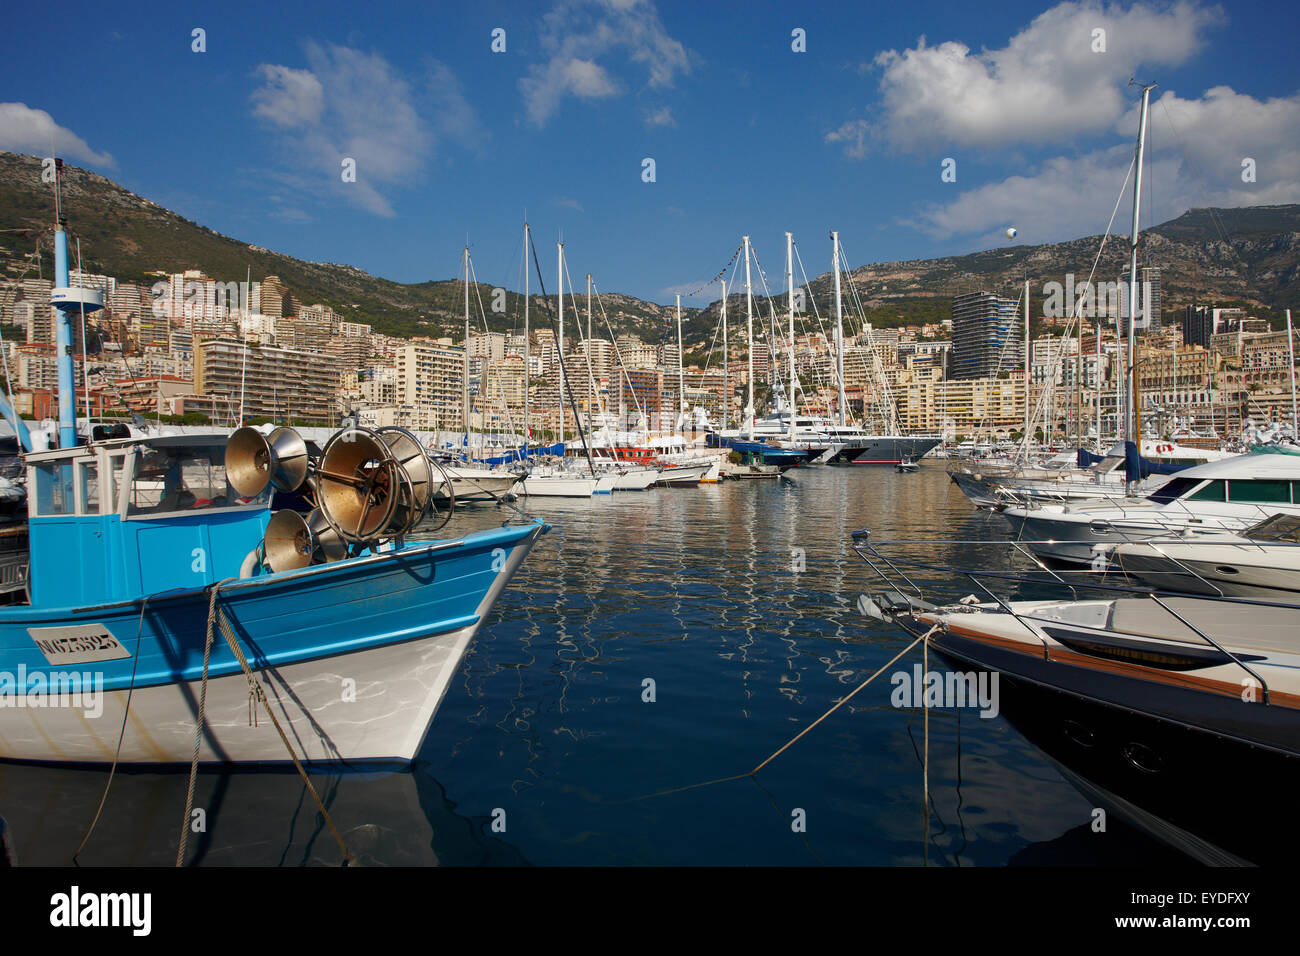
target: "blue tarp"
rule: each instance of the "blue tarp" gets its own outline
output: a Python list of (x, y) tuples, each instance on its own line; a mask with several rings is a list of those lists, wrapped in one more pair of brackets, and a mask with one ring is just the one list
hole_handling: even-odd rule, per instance
[(1097, 464), (1104, 460), (1104, 456), (1094, 454), (1081, 447), (1077, 451), (1077, 464), (1079, 468), (1086, 468)]
[(1164, 464), (1153, 462), (1142, 457), (1138, 452), (1137, 444), (1131, 442), (1125, 442), (1125, 463), (1124, 467), (1127, 480), (1132, 481), (1139, 481), (1153, 474), (1164, 475), (1174, 475), (1190, 466), (1186, 464)]
[(523, 449), (513, 449), (501, 456), (477, 459), (473, 460), (483, 464), (492, 465), (510, 464), (521, 461), (526, 457), (541, 455), (550, 455), (563, 456), (565, 448), (563, 442), (547, 446), (532, 446), (528, 448), (526, 454)]

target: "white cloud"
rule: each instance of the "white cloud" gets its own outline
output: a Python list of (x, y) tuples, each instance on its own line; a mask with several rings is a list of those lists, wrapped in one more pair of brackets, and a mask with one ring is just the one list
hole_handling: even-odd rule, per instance
[(251, 96), (254, 103), (254, 115), (267, 120), (276, 126), (286, 128), (309, 127), (319, 123), (323, 109), (323, 87), (316, 75), (309, 70), (294, 69), (277, 65), (263, 64), (258, 69), (265, 83)]
[[(484, 134), (452, 70), (437, 61), (429, 61), (427, 84), (415, 85), (379, 55), (341, 46), (309, 43), (304, 47), (308, 66), (304, 69), (264, 63), (257, 71), (264, 83), (252, 93), (253, 113), (282, 134), (281, 148), (294, 162), (296, 169), (284, 177), (298, 188), (318, 193), (327, 188), (359, 206), (384, 217), (396, 215), (383, 190), (418, 173), (432, 154), (439, 136), (476, 146)], [(345, 157), (356, 161), (356, 182), (342, 182), (341, 165)], [(418, 107), (424, 100), (434, 121), (427, 121)]]
[[(1151, 147), (1161, 155), (1172, 155), (1181, 161), (1176, 194), (1191, 205), (1207, 205), (1203, 197), (1210, 197), (1215, 205), (1230, 206), (1300, 202), (1300, 156), (1295, 147), (1300, 141), (1300, 93), (1261, 101), (1224, 85), (1208, 89), (1199, 99), (1186, 100), (1169, 90), (1152, 100), (1149, 117)], [(1136, 106), (1119, 122), (1118, 130), (1135, 130), (1138, 118)], [(1254, 159), (1255, 183), (1242, 182), (1243, 159)]]
[(672, 87), (676, 74), (690, 71), (690, 54), (681, 43), (667, 34), (653, 0), (561, 0), (542, 20), (539, 41), (547, 62), (533, 65), (519, 83), (529, 121), (543, 127), (559, 108), (566, 95), (586, 99), (606, 98), (619, 95), (623, 90), (607, 66), (598, 62), (601, 58), (638, 64), (647, 70), (646, 85), (651, 88)]
[[(1126, 11), (1094, 0), (1061, 3), (1043, 12), (999, 49), (976, 51), (954, 39), (930, 46), (922, 36), (916, 47), (902, 51), (888, 50), (874, 58), (880, 71), (881, 112), (870, 137), (903, 152), (923, 151), (939, 145), (996, 148), (1023, 141), (1062, 147), (1082, 135), (1108, 130), (1124, 112), (1130, 98), (1123, 87), (1135, 73), (1142, 79), (1151, 67), (1181, 65), (1203, 48), (1206, 29), (1222, 21), (1220, 9), (1185, 0), (1169, 5), (1135, 4)], [(1105, 30), (1105, 52), (1094, 52), (1094, 30)]]
[(580, 212), (584, 211), (583, 207), (577, 199), (565, 196), (553, 198), (552, 202), (556, 207), (570, 208)]
[(676, 120), (673, 116), (670, 107), (664, 106), (656, 110), (652, 111), (646, 114), (645, 123), (647, 127), (652, 127), (666, 126), (675, 127), (678, 125)]
[[(1195, 207), (1232, 207), (1300, 202), (1300, 158), (1294, 148), (1300, 140), (1300, 94), (1261, 101), (1221, 85), (1194, 100), (1181, 99), (1172, 90), (1152, 100), (1144, 177), (1143, 226), (1158, 224)], [(1023, 241), (1033, 244), (1102, 233), (1106, 227), (1133, 155), (1138, 118), (1136, 105), (1118, 120), (1114, 131), (1129, 141), (1075, 157), (1059, 156), (1046, 161), (1030, 172), (967, 190), (951, 202), (928, 204), (906, 223), (937, 239), (968, 235), (979, 246), (1004, 244), (1001, 229), (1015, 224)], [(1116, 220), (1117, 232), (1126, 233), (1130, 224), (1130, 180)], [(1242, 159), (1254, 159), (1256, 182), (1242, 182)]]
[(864, 158), (868, 151), (866, 140), (870, 130), (869, 124), (864, 119), (846, 121), (839, 129), (827, 133), (824, 138), (824, 142), (831, 143), (841, 142), (845, 144), (844, 149), (846, 155), (851, 158), (858, 159)]
[(49, 113), (43, 110), (31, 108), (20, 102), (0, 103), (0, 149), (42, 156), (54, 155), (114, 168), (116, 164), (111, 154), (93, 151), (86, 142), (70, 130), (57, 124)]

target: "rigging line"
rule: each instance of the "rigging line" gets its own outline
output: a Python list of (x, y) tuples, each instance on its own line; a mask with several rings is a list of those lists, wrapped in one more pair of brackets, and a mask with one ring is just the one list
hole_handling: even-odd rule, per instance
[[(706, 359), (704, 370), (706, 374), (711, 365), (712, 353), (716, 345), (719, 334), (722, 327), (722, 314), (723, 310), (720, 307), (718, 321), (715, 325), (712, 341)], [(731, 289), (731, 280), (733, 280), (739, 265), (739, 260), (733, 257), (733, 262), (732, 273), (726, 288)]]
[[(469, 257), (469, 267), (474, 280), (474, 287), (485, 332), (490, 334), (490, 329), (483, 304), (476, 271), (472, 257)], [(487, 394), (488, 364), (489, 360), (485, 357), (480, 377), (479, 397), (486, 403)], [(507, 427), (513, 432), (514, 428), (513, 419), (510, 412), (509, 403), (502, 398), (506, 416)], [(469, 344), (467, 339), (466, 343), (467, 361)], [(466, 422), (466, 432), (470, 428)]]
[[(1136, 155), (1130, 161), (1127, 173), (1118, 193), (1116, 202), (1105, 233), (1100, 243), (1086, 283), (1088, 289), (1092, 291), (1095, 312), (1096, 306), (1096, 291), (1092, 286), (1106, 242), (1111, 234), (1120, 203), (1121, 204), (1136, 165)], [(1084, 300), (1081, 293), (1078, 302), (1072, 302), (1066, 305), (1072, 315), (1066, 329), (1065, 338), (1072, 334), (1075, 320), (1081, 321), (1078, 308)], [(1040, 393), (1038, 401), (1031, 416), (1030, 424), (1031, 432), (1040, 412), (1045, 412), (1045, 391)], [(1063, 352), (1058, 358), (1058, 366), (1063, 360)]]
[(616, 359), (626, 381), (639, 417), (643, 414), (639, 400), (625, 364), (622, 359), (620, 351), (606, 312), (601, 295), (593, 279), (593, 287), (605, 326), (611, 337), (614, 347)]
[[(592, 391), (592, 398), (599, 403), (602, 422), (605, 414), (604, 402), (599, 393), (594, 375), (594, 370), (591, 365), (590, 344), (588, 341), (584, 346), (584, 357), (589, 377), (589, 381)], [(567, 256), (563, 261), (565, 276), (568, 280), (570, 295), (576, 302), (576, 295), (573, 289), (572, 279), (568, 266)], [(579, 331), (578, 339), (581, 345), (584, 341), (581, 337), (582, 327), (579, 313), (575, 307), (575, 322)], [(588, 403), (588, 424), (591, 428), (591, 399)]]
[(571, 379), (564, 366), (563, 350), (554, 313), (550, 310), (535, 244), (531, 239), (531, 233), (529, 233), (529, 241), (536, 273), (541, 291), (542, 301), (545, 305), (548, 321), (556, 340), (556, 353), (561, 371), (561, 390), (560, 401), (563, 402), (563, 392), (567, 389), (570, 405), (575, 417), (578, 432), (588, 461), (590, 473), (595, 476), (594, 465), (585, 432), (582, 427), (572, 389)]
[[(812, 293), (811, 284), (807, 276), (805, 268), (798, 250), (797, 243), (794, 243), (794, 251), (799, 263), (800, 271), (804, 279), (804, 284), (808, 289), (808, 298), (811, 302), (814, 314), (817, 320), (819, 332), (826, 338), (830, 338), (816, 305), (816, 299)], [(831, 377), (833, 385), (843, 386), (835, 363), (831, 362)], [(835, 344), (837, 350), (842, 350), (843, 342), (839, 342)], [(804, 391), (801, 386), (800, 391)]]
[(1166, 101), (1163, 95), (1158, 101), (1163, 109), (1177, 143), (1179, 152), (1191, 171), (1199, 192), (1206, 203), (1206, 210), (1221, 239), (1240, 258), (1240, 254), (1236, 249), (1227, 235), (1221, 220), (1210, 203), (1210, 199), (1204, 188), (1204, 181), (1199, 171), (1186, 152), (1181, 135), (1173, 120)]
[[(847, 255), (843, 242), (839, 244), (842, 261), (845, 267), (844, 272), (847, 277), (851, 298), (860, 315), (862, 332), (868, 338), (867, 347), (871, 355), (871, 370), (875, 375), (876, 383), (879, 387), (879, 397), (875, 403), (877, 412), (881, 417), (886, 428), (892, 434), (898, 434), (901, 430), (896, 403), (886, 377), (879, 355), (870, 340), (870, 324), (865, 315), (865, 309), (852, 276), (852, 271), (847, 268)], [(864, 419), (865, 417), (865, 393), (864, 395)]]

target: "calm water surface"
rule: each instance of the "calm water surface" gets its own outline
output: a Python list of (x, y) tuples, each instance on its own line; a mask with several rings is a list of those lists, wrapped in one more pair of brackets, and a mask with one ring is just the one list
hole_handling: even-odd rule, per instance
[[(922, 811), (922, 713), (891, 706), (889, 675), (921, 661), (915, 649), (753, 778), (690, 786), (750, 771), (911, 642), (899, 628), (863, 619), (854, 608), (858, 593), (879, 583), (850, 547), (851, 531), (870, 527), (874, 538), (1000, 540), (1002, 519), (976, 513), (937, 461), (910, 476), (875, 468), (799, 468), (791, 479), (629, 493), (590, 500), (520, 502), (552, 525), (493, 611), (449, 691), (412, 771), (313, 775), (332, 814), (360, 862), (376, 864), (783, 865), (966, 865), (1126, 863), (1168, 859), (1163, 850), (1114, 822), (1103, 835), (1090, 832), (1092, 806), (1002, 718), (980, 719), (976, 710), (932, 710), (929, 731), (931, 813), (927, 838)], [(296, 775), (281, 773), (203, 773), (194, 805), (206, 808), (207, 832), (191, 837), (191, 857), (203, 865), (337, 863), (340, 853)], [(0, 766), (0, 805), (23, 863), (66, 864), (96, 811), (107, 773)], [(185, 773), (118, 773), (83, 863), (164, 864), (173, 861), (187, 781)], [(994, 546), (925, 544), (909, 552), (937, 564), (1004, 561)], [(499, 525), (512, 512), (497, 506), (464, 506), (441, 535)]]

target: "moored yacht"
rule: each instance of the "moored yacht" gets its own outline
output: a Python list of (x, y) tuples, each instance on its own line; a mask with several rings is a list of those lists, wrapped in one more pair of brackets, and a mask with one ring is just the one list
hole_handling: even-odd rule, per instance
[(1012, 524), (1016, 538), (1041, 557), (1091, 566), (1098, 558), (1094, 546), (1103, 543), (1125, 543), (1174, 534), (1193, 535), (1241, 531), (1275, 514), (1300, 514), (1300, 455), (1255, 453), (1215, 461), (1181, 471), (1145, 498), (1078, 504), (1040, 504), (1035, 506), (1008, 508), (1000, 513)]

